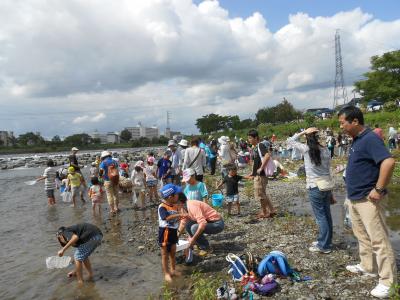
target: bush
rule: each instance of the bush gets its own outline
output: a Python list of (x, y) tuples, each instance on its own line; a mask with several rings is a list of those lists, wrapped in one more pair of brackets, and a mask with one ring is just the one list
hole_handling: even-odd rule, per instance
[(393, 101), (389, 101), (384, 104), (384, 111), (391, 112), (393, 112), (397, 110), (398, 108), (395, 102)]

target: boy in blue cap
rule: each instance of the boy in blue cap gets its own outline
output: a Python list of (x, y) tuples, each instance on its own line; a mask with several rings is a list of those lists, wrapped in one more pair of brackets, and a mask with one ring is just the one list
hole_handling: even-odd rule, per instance
[[(160, 190), (162, 201), (158, 208), (159, 226), (159, 232), (158, 241), (161, 248), (162, 266), (165, 281), (170, 282), (172, 281), (172, 276), (178, 275), (175, 270), (175, 261), (176, 245), (178, 241), (178, 230), (180, 218), (185, 217), (185, 214), (179, 213), (179, 209), (177, 205), (178, 199), (178, 194), (182, 192), (181, 187), (171, 184), (165, 184)], [(170, 259), (170, 270), (168, 267), (168, 262)]]

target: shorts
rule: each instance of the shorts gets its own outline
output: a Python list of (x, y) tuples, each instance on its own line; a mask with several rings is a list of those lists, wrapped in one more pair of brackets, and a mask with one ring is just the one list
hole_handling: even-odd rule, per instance
[(90, 255), (101, 243), (103, 236), (99, 234), (95, 236), (91, 239), (85, 243), (77, 247), (74, 254), (74, 259), (78, 261), (83, 261), (87, 259)]
[(48, 189), (47, 191), (46, 189), (46, 194), (48, 198), (54, 198), (54, 189)]
[(79, 196), (81, 190), (80, 186), (75, 186), (77, 187), (72, 186), (71, 189), (72, 197)]
[(158, 243), (160, 247), (167, 247), (167, 251), (170, 252), (171, 250), (171, 246), (178, 243), (178, 238), (177, 229), (165, 227), (159, 227)]
[(147, 186), (149, 187), (153, 187), (157, 186), (158, 180), (156, 179), (154, 180), (152, 180), (146, 181)]
[(265, 176), (255, 176), (254, 181), (254, 194), (255, 200), (257, 200), (261, 202), (263, 202), (267, 201), (266, 188), (268, 181), (267, 177)]
[(233, 195), (228, 195), (224, 198), (227, 200), (225, 201), (229, 203), (234, 202), (239, 202), (239, 195), (237, 194)]

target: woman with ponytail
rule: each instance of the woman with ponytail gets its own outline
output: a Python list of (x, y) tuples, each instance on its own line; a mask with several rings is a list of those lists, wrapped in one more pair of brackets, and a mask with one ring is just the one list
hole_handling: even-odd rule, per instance
[[(312, 252), (316, 252), (328, 254), (332, 251), (332, 241), (333, 227), (330, 206), (333, 199), (332, 193), (333, 183), (330, 174), (330, 166), (331, 158), (329, 150), (319, 143), (318, 128), (308, 128), (302, 132), (294, 135), (287, 140), (289, 146), (300, 151), (304, 157), (304, 161), (306, 174), (306, 185), (308, 192), (311, 205), (315, 216), (316, 222), (319, 228), (319, 235), (317, 241), (313, 242), (309, 250)], [(306, 143), (299, 142), (298, 139), (305, 134)]]

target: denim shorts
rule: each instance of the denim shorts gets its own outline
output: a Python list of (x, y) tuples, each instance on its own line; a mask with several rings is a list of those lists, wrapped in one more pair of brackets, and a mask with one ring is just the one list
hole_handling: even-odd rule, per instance
[(238, 202), (239, 200), (239, 195), (237, 194), (233, 195), (228, 195), (224, 198), (227, 200), (225, 201), (229, 203), (234, 202)]
[(83, 261), (87, 259), (91, 254), (101, 243), (101, 241), (103, 237), (102, 235), (98, 234), (85, 243), (77, 247), (74, 254), (74, 259), (79, 261)]

